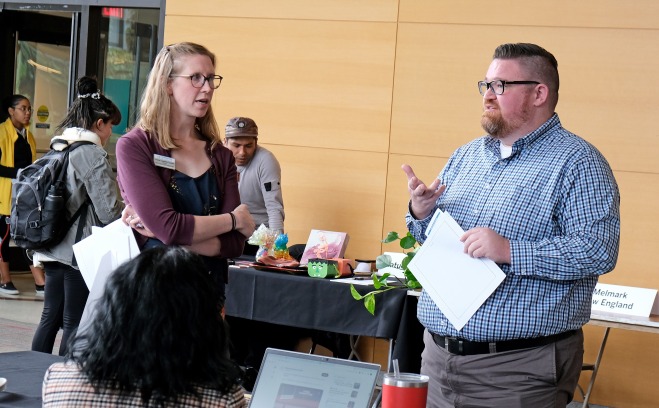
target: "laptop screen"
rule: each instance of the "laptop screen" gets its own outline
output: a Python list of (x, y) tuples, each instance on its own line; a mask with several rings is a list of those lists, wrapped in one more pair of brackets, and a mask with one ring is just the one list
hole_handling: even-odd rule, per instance
[(379, 364), (366, 363), (323, 356), (268, 348), (265, 354), (252, 394), (250, 408), (368, 408), (380, 368)]

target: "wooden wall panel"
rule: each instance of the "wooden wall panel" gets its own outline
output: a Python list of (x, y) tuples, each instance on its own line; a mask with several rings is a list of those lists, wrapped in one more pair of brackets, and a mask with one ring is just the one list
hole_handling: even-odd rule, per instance
[(311, 229), (320, 229), (349, 232), (350, 238), (346, 255), (350, 258), (364, 258), (378, 256), (380, 249), (379, 235), (382, 229), (384, 195), (386, 179), (387, 154), (369, 153), (341, 150), (272, 145), (263, 145), (274, 153), (282, 165), (282, 184), (286, 214), (285, 229), (289, 234), (289, 243), (306, 243)]
[(481, 41), (474, 31), (487, 29), (460, 26), (400, 23), (396, 54), (396, 66), (394, 86), (394, 102), (392, 107), (391, 152), (399, 154), (449, 156), (457, 147), (483, 133), (479, 125), (482, 108), (482, 99), (478, 91), (477, 82), (483, 78), (491, 59), (496, 40)]
[(584, 0), (580, 1), (558, 0), (552, 2), (515, 0), (497, 4), (490, 4), (477, 0), (400, 0), (400, 22), (426, 22), (452, 24), (521, 26), (587, 27), (611, 28), (659, 28), (659, 3), (653, 0), (636, 0), (629, 2), (614, 0)]
[(167, 43), (186, 40), (206, 44), (219, 58), (217, 72), (225, 78), (214, 98), (213, 104), (219, 123), (224, 124), (232, 116), (242, 115), (252, 117), (269, 132), (268, 142), (280, 144), (381, 152), (387, 152), (391, 108), (395, 28), (395, 23), (364, 23), (208, 18), (167, 17)]
[(614, 172), (621, 194), (621, 242), (618, 262), (615, 270), (601, 278), (602, 282), (612, 284), (650, 288), (659, 288), (659, 275), (656, 267), (659, 263), (659, 237), (656, 232), (659, 221), (659, 174), (650, 174), (626, 172)]
[[(638, 408), (656, 408), (659, 395), (655, 380), (659, 377), (659, 356), (656, 352), (657, 340), (657, 333), (638, 332), (619, 329), (611, 329), (590, 403), (611, 407)], [(585, 362), (594, 362), (599, 349), (604, 330), (604, 328), (587, 325), (584, 327), (585, 339)], [(582, 387), (586, 387), (590, 378), (590, 373), (582, 373), (580, 380)]]
[(590, 141), (599, 148), (615, 170), (659, 173), (659, 134), (657, 130), (659, 83), (655, 78), (659, 68), (659, 54), (649, 51), (659, 49), (659, 30), (566, 29), (559, 29), (552, 42), (557, 41), (555, 55), (558, 59), (561, 82), (560, 100), (557, 109), (565, 127)]
[(266, 2), (259, 0), (195, 0), (192, 8), (190, 2), (180, 1), (167, 1), (166, 15), (176, 15), (188, 17), (243, 17), (277, 19), (300, 19), (354, 21), (381, 21), (396, 22), (398, 9), (398, 0), (362, 0), (358, 1), (346, 0), (318, 1), (292, 0), (286, 0)]

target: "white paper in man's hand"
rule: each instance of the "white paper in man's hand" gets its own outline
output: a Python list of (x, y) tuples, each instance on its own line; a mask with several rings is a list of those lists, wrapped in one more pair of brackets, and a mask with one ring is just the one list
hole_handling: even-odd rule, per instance
[(439, 214), (435, 214), (436, 218), (427, 232), (427, 238), (408, 266), (428, 294), (435, 303), (457, 330), (461, 330), (468, 321), (505, 278), (505, 274), (501, 270), (494, 262), (486, 258), (473, 258), (464, 252), (464, 245), (459, 239), (465, 232), (446, 211)]

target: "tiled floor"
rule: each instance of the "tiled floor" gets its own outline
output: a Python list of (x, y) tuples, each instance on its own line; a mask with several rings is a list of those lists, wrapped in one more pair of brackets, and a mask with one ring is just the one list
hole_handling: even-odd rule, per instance
[[(27, 272), (12, 272), (12, 280), (14, 284), (21, 293), (18, 295), (5, 295), (0, 292), (0, 318), (5, 324), (0, 326), (0, 336), (2, 336), (2, 341), (0, 341), (0, 352), (19, 351), (30, 350), (31, 346), (32, 337), (39, 322), (43, 307), (43, 297), (36, 296), (33, 277), (29, 271)], [(17, 325), (11, 325), (13, 321)], [(21, 330), (16, 329), (19, 325)], [(54, 348), (57, 350), (58, 346)]]

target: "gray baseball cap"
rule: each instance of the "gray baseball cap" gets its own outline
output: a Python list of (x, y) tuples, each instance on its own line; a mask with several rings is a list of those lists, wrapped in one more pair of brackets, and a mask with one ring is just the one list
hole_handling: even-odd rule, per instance
[(255, 122), (251, 118), (243, 117), (234, 117), (229, 120), (225, 128), (225, 138), (240, 137), (258, 137), (258, 128)]

